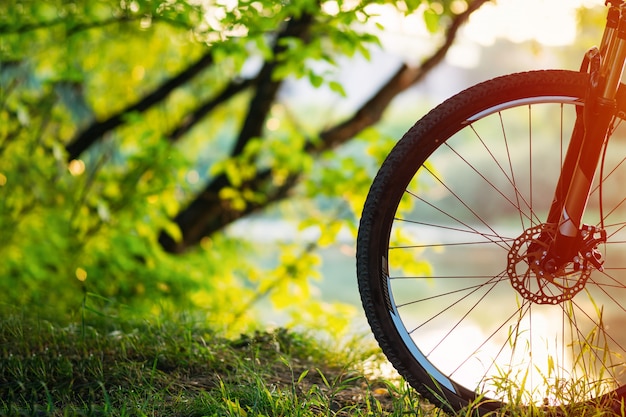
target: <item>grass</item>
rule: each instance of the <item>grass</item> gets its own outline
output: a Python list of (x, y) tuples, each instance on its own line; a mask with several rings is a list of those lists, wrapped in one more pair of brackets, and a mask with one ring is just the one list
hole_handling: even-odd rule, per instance
[[(446, 416), (442, 411), (426, 403), (400, 379), (392, 376), (386, 379), (369, 371), (386, 363), (381, 353), (368, 342), (355, 341), (341, 347), (331, 347), (312, 336), (283, 329), (254, 333), (229, 340), (216, 334), (206, 324), (182, 317), (149, 321), (98, 318), (77, 324), (60, 325), (45, 319), (10, 313), (0, 320), (0, 415), (15, 416), (276, 416), (408, 416), (423, 417)], [(542, 411), (509, 405), (506, 415), (525, 417), (543, 415)], [(574, 412), (576, 416), (612, 416), (608, 410), (585, 409)], [(472, 414), (467, 411), (458, 413), (458, 417)]]
[(371, 347), (356, 344), (334, 351), (315, 338), (281, 329), (245, 335), (232, 340), (219, 337), (207, 326), (182, 318), (152, 322), (97, 319), (88, 323), (61, 326), (41, 318), (35, 319), (21, 315), (11, 315), (0, 320), (0, 415), (25, 416), (377, 416), (429, 416), (438, 414), (438, 410), (426, 406), (414, 392), (401, 382), (373, 377), (360, 366), (377, 354)]

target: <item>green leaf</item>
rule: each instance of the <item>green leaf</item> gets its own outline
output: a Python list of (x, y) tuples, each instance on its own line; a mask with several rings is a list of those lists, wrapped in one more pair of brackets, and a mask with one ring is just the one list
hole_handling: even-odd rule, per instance
[(324, 78), (313, 71), (311, 69), (308, 74), (309, 80), (311, 83), (313, 87), (318, 88), (324, 83)]
[(425, 1), (426, 0), (404, 0), (404, 4), (406, 5), (406, 12), (405, 12), (407, 15), (412, 13), (418, 9)]
[(347, 97), (347, 94), (341, 83), (340, 83), (336, 81), (330, 81), (328, 85), (330, 89), (334, 92), (338, 93), (339, 95), (343, 97)]
[(294, 72), (293, 70), (294, 66), (288, 63), (285, 62), (277, 66), (274, 70), (272, 74), (272, 80), (275, 81), (279, 81), (284, 79), (290, 76), (291, 74), (292, 76)]
[(425, 10), (423, 15), (425, 24), (428, 31), (433, 34), (439, 30), (439, 26), (440, 16), (431, 8)]
[(235, 160), (230, 160), (225, 166), (225, 172), (231, 184), (235, 187), (241, 187), (243, 180), (242, 173), (238, 165)]
[(171, 237), (177, 242), (180, 242), (182, 239), (182, 235), (181, 231), (179, 227), (176, 223), (169, 221), (164, 223), (163, 223), (162, 227), (168, 234)]

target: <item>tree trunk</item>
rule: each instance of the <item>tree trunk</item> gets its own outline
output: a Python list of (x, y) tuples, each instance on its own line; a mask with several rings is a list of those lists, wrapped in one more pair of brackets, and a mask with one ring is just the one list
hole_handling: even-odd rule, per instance
[[(213, 179), (208, 185), (175, 219), (182, 233), (182, 240), (177, 242), (164, 232), (161, 233), (160, 242), (166, 251), (180, 253), (199, 243), (203, 237), (211, 235), (237, 220), (272, 203), (286, 198), (298, 179), (295, 174), (279, 187), (272, 185), (271, 171), (262, 171), (245, 186), (257, 191), (262, 191), (268, 197), (263, 204), (248, 204), (244, 210), (235, 210), (219, 197), (221, 190), (232, 185), (224, 174)], [(309, 142), (304, 149), (310, 153), (316, 154), (322, 151), (334, 148), (348, 141), (363, 130), (379, 121), (384, 111), (395, 96), (423, 79), (427, 73), (443, 60), (454, 40), (461, 25), (466, 22), (469, 16), (483, 4), (491, 0), (476, 0), (470, 3), (466, 11), (454, 17), (446, 32), (444, 42), (441, 47), (418, 67), (401, 66), (385, 85), (351, 117), (338, 125), (320, 133), (321, 143)], [(238, 155), (244, 148), (247, 141), (260, 134), (260, 129), (266, 118), (257, 118), (259, 109), (268, 110), (267, 98), (275, 96), (277, 85), (273, 84), (267, 91), (259, 89), (248, 113), (248, 117), (233, 151), (233, 156)], [(260, 88), (264, 85), (266, 74), (258, 78)]]

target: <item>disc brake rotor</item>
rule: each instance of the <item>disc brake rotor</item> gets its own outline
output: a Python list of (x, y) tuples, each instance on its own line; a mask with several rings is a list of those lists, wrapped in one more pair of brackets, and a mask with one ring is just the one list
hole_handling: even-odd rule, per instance
[(525, 299), (538, 304), (557, 304), (571, 299), (584, 288), (593, 268), (588, 261), (580, 256), (575, 256), (572, 261), (551, 272), (546, 271), (542, 262), (547, 254), (549, 242), (553, 241), (556, 231), (555, 224), (542, 224), (525, 230), (514, 242), (508, 254), (507, 272), (513, 288)]

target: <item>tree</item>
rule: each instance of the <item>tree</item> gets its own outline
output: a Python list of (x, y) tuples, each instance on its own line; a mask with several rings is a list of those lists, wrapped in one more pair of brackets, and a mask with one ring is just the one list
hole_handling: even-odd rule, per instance
[[(142, 114), (161, 104), (202, 72), (224, 71), (224, 78), (210, 94), (200, 99), (193, 109), (162, 135), (176, 142), (217, 108), (238, 95), (247, 94), (246, 111), (232, 140), (228, 157), (234, 162), (256, 144), (258, 139), (266, 140), (268, 132), (263, 128), (277, 102), (280, 89), (288, 77), (308, 77), (314, 86), (326, 83), (341, 94), (343, 88), (335, 82), (328, 82), (311, 64), (321, 60), (335, 67), (341, 55), (369, 54), (368, 48), (376, 43), (376, 37), (362, 29), (371, 17), (368, 7), (374, 3), (334, 5), (339, 10), (329, 11), (330, 4), (307, 1), (281, 3), (272, 1), (242, 2), (233, 7), (212, 2), (204, 8), (183, 2), (136, 1), (106, 4), (107, 9), (85, 13), (74, 3), (63, 3), (45, 12), (38, 5), (31, 9), (17, 5), (9, 11), (1, 29), (5, 33), (22, 33), (64, 30), (67, 42), (85, 38), (85, 32), (103, 32), (110, 28), (122, 30), (129, 36), (141, 35), (141, 31), (158, 31), (162, 25), (173, 26), (195, 37), (200, 56), (191, 62), (182, 63), (182, 68), (174, 74), (159, 74), (163, 78), (134, 101), (129, 102), (111, 114), (99, 115), (86, 126), (76, 131), (66, 145), (69, 162), (80, 157), (109, 133), (129, 123), (129, 114)], [(277, 184), (275, 168), (258, 166), (244, 178), (235, 178), (232, 171), (220, 172), (208, 180), (204, 188), (174, 217), (182, 233), (180, 240), (164, 231), (160, 240), (167, 250), (177, 252), (184, 250), (234, 221), (285, 197), (297, 182), (301, 172), (291, 172)], [(389, 4), (407, 13), (422, 12), (432, 30), (445, 32), (440, 46), (416, 68), (403, 64), (375, 95), (351, 116), (304, 139), (299, 149), (293, 151), (316, 155), (339, 146), (379, 120), (387, 106), (398, 93), (418, 82), (442, 60), (453, 41), (461, 24), (487, 0), (398, 3)], [(241, 76), (242, 66), (253, 56), (261, 56), (263, 61), (256, 72), (249, 76)], [(248, 163), (258, 164), (258, 157), (247, 155)], [(25, 11), (35, 15), (26, 21)], [(45, 19), (46, 12), (54, 17)]]
[[(278, 2), (267, 0), (234, 2), (174, 0), (85, 0), (41, 2), (16, 0), (9, 3), (0, 19), (1, 111), (0, 154), (6, 162), (0, 169), (0, 191), (5, 193), (1, 206), (3, 236), (13, 236), (0, 243), (16, 254), (28, 246), (36, 249), (42, 222), (48, 225), (47, 236), (78, 235), (80, 244), (59, 239), (54, 250), (76, 254), (89, 249), (103, 255), (113, 247), (101, 239), (123, 242), (127, 254), (118, 269), (127, 272), (132, 264), (147, 264), (155, 249), (140, 249), (134, 235), (154, 240), (171, 253), (182, 253), (208, 238), (213, 239), (231, 223), (303, 191), (303, 178), (317, 176), (308, 193), (331, 199), (346, 197), (346, 188), (355, 187), (352, 197), (358, 195), (345, 216), (354, 228), (357, 211), (370, 179), (361, 164), (348, 158), (327, 172), (314, 171), (315, 164), (358, 136), (377, 123), (395, 96), (420, 80), (442, 60), (465, 20), (487, 0), (443, 0), (351, 2), (302, 0)], [(334, 76), (344, 57), (367, 56), (379, 43), (375, 30), (388, 30), (375, 20), (377, 11), (421, 15), (437, 44), (430, 56), (422, 57), (420, 66), (403, 65), (351, 114), (339, 114), (328, 123), (316, 123), (296, 115), (280, 94), (296, 79), (305, 79), (314, 87), (331, 89), (340, 99), (346, 92)], [(59, 257), (46, 252), (47, 266), (31, 271), (33, 277), (43, 276), (46, 269), (73, 274), (83, 282), (84, 263), (77, 254), (63, 268), (50, 259)], [(342, 221), (319, 219), (331, 241)], [(141, 292), (151, 285), (147, 277), (142, 290), (120, 284), (116, 291)], [(30, 244), (17, 243), (28, 229), (32, 234)], [(44, 219), (37, 217), (45, 207), (54, 212)], [(164, 278), (164, 287), (155, 284), (155, 291), (173, 285)], [(91, 259), (90, 265), (107, 263)]]

